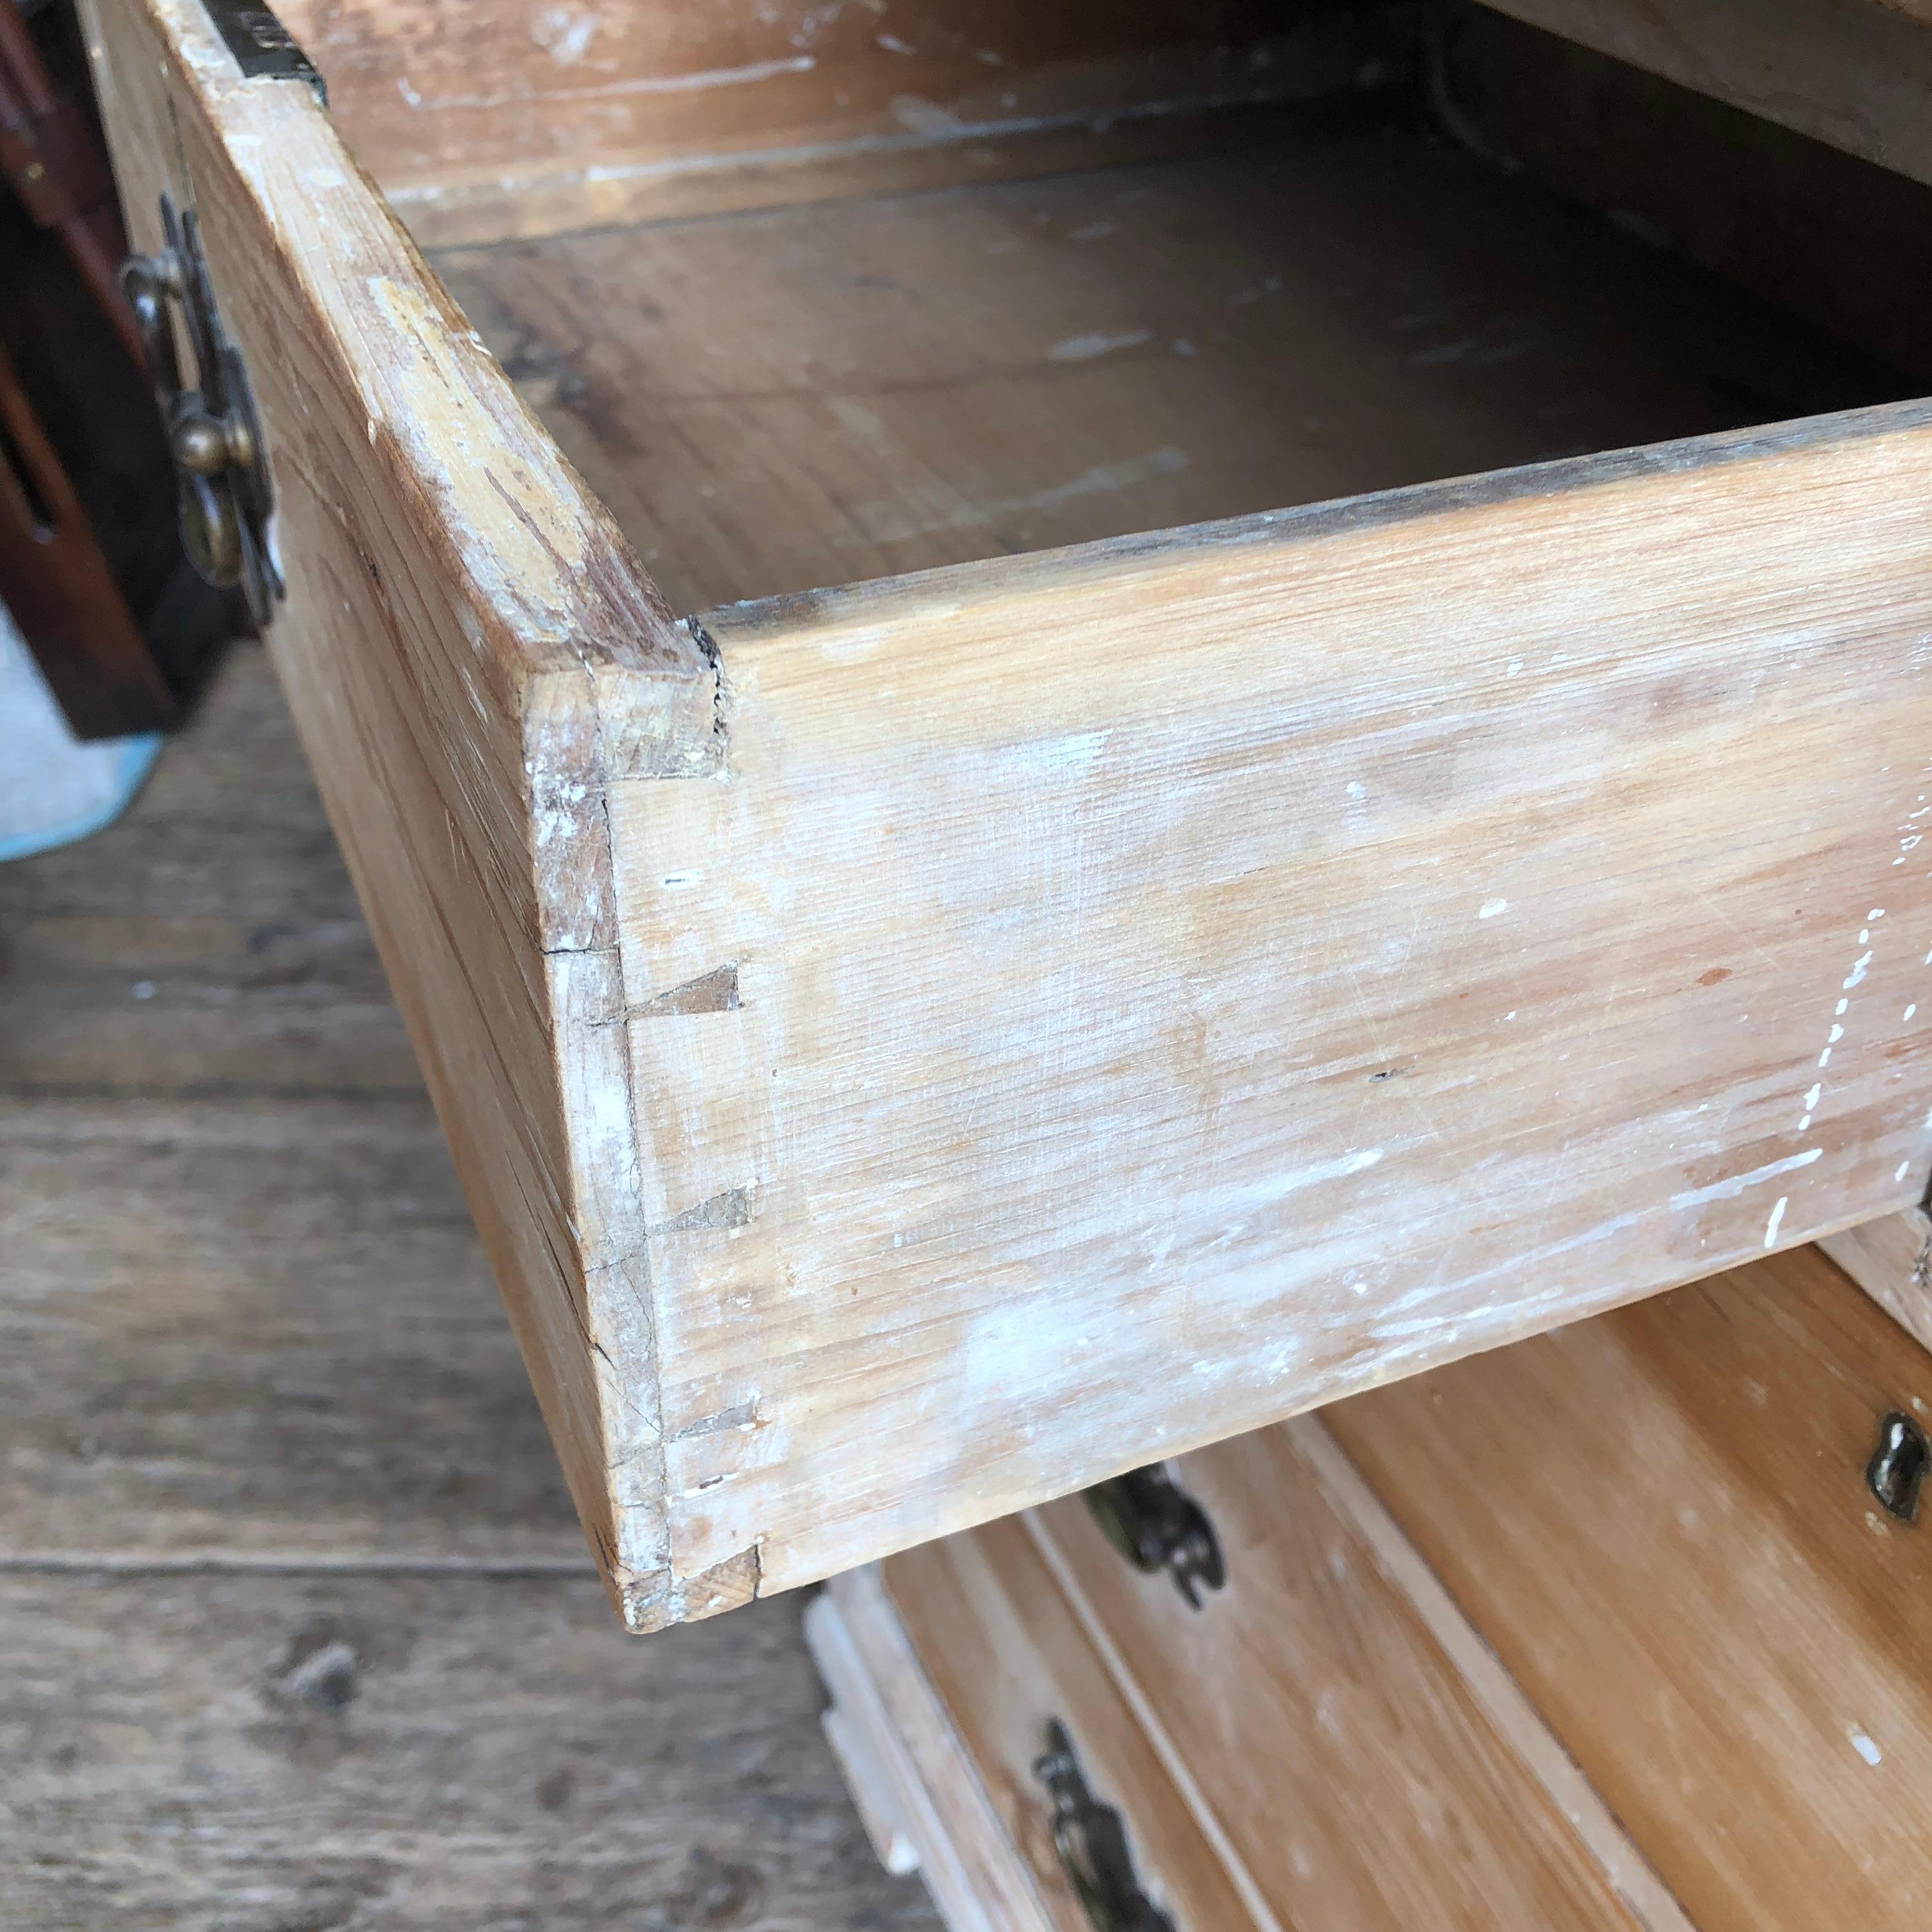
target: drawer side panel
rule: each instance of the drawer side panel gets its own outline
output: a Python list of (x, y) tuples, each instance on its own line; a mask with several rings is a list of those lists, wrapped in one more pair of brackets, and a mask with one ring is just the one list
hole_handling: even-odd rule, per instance
[[(728, 1016), (632, 1022), (638, 1114), (677, 1124), (657, 1158), (692, 1166), (682, 1209), (733, 1187), (742, 1214), (688, 1230), (659, 1300), (665, 1430), (693, 1432), (669, 1505), (672, 1546), (693, 1566), (758, 1544), (766, 1588), (783, 1586), (1916, 1202), (1932, 1154), (1932, 520), (1926, 516), (1927, 408), (1916, 404), (710, 614), (726, 681), (727, 772), (694, 817), (656, 784), (612, 787), (620, 947), (632, 1012), (695, 970), (730, 964), (739, 1004)], [(730, 1052), (670, 1054), (658, 1029), (726, 1020)]]
[[(98, 0), (84, 8), (94, 75), (130, 230), (137, 248), (161, 246), (158, 196), (194, 210), (224, 325), (247, 360), (278, 493), (273, 538), (289, 590), (266, 640), (440, 1114), (590, 1539), (614, 1588), (661, 1598), (664, 1535), (650, 1340), (602, 790), (607, 776), (691, 772), (714, 763), (715, 674), (668, 614), (614, 526), (520, 401), (342, 146), (315, 95), (298, 81), (246, 80), (195, 0)], [(621, 699), (622, 728), (605, 731), (604, 710)], [(602, 1049), (620, 1042), (614, 1079)]]

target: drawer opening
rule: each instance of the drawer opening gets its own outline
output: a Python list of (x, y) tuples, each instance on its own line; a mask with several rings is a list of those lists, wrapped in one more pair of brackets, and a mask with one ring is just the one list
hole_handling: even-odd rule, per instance
[[(1815, 260), (1841, 226), (1870, 250), (1926, 226), (1928, 190), (1537, 31), (1472, 8), (1418, 22), (1412, 9), (1367, 10), (1379, 51), (1317, 94), (1196, 116), (1162, 159), (525, 235), (549, 189), (495, 214), (509, 238), (433, 249), (432, 261), (490, 346), (681, 610), (1243, 514), (1889, 400), (1915, 392), (1885, 300), (1832, 296), (1862, 278)], [(438, 202), (404, 184), (399, 205), (435, 241)], [(1652, 150), (1660, 140), (1700, 184), (1688, 197)], [(754, 204), (788, 194), (782, 173), (739, 191)]]

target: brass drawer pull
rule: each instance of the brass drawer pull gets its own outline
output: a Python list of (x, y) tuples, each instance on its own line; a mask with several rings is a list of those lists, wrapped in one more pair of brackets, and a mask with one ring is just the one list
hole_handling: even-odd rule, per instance
[(1052, 1835), (1063, 1871), (1094, 1932), (1176, 1932), (1172, 1921), (1141, 1890), (1123, 1822), (1118, 1810), (1100, 1803), (1091, 1793), (1064, 1724), (1054, 1718), (1046, 1726), (1047, 1750), (1034, 1765), (1034, 1774), (1045, 1786), (1053, 1803)]
[(1924, 1431), (1910, 1417), (1900, 1411), (1886, 1414), (1881, 1423), (1878, 1445), (1866, 1469), (1866, 1484), (1871, 1493), (1892, 1516), (1908, 1522), (1915, 1521), (1920, 1492), (1932, 1454)]
[[(240, 352), (224, 334), (193, 209), (178, 213), (165, 190), (159, 198), (166, 245), (152, 254), (133, 254), (123, 263), (120, 274), (143, 338), (148, 371), (176, 464), (180, 533), (189, 558), (206, 581), (219, 588), (242, 586), (256, 628), (265, 630), (285, 589), (270, 551), (268, 531), (273, 505), (272, 484), (252, 392)], [(184, 387), (178, 362), (172, 317), (178, 311), (194, 361), (196, 387)]]
[(1166, 1568), (1191, 1608), (1202, 1607), (1198, 1586), (1218, 1592), (1226, 1580), (1222, 1558), (1211, 1522), (1201, 1507), (1172, 1480), (1162, 1466), (1156, 1463), (1096, 1485), (1083, 1492), (1090, 1510), (1112, 1544), (1137, 1569), (1149, 1575)]

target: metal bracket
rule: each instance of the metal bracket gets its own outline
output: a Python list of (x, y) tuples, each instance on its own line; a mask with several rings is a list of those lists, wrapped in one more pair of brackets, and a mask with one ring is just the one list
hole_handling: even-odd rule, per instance
[[(159, 199), (165, 246), (153, 254), (130, 256), (120, 274), (142, 334), (148, 368), (176, 467), (178, 522), (184, 549), (200, 575), (217, 588), (242, 585), (257, 628), (265, 629), (286, 589), (271, 554), (267, 536), (274, 496), (266, 453), (242, 356), (223, 332), (193, 210), (178, 213), (166, 190)], [(178, 311), (194, 361), (197, 388), (183, 386), (172, 318)]]
[(1094, 1486), (1084, 1492), (1088, 1508), (1112, 1544), (1138, 1570), (1149, 1575), (1166, 1568), (1191, 1608), (1202, 1607), (1197, 1585), (1218, 1592), (1226, 1580), (1223, 1562), (1210, 1521), (1200, 1506), (1174, 1484), (1162, 1465), (1150, 1465)]
[(1094, 1932), (1175, 1932), (1172, 1922), (1142, 1891), (1136, 1877), (1125, 1830), (1118, 1811), (1099, 1803), (1090, 1790), (1064, 1724), (1054, 1718), (1046, 1726), (1046, 1751), (1032, 1767), (1053, 1802), (1052, 1834), (1064, 1873)]
[(245, 4), (245, 0), (202, 0), (206, 10), (246, 77), (296, 80), (311, 86), (322, 106), (328, 105), (324, 79), (274, 14), (263, 5)]

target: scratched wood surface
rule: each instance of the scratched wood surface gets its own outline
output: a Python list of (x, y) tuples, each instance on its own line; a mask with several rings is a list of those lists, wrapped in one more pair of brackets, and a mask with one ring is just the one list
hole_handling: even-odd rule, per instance
[(280, 14), (328, 78), (333, 111), (346, 139), (418, 238), (428, 243), (532, 235), (820, 196), (1051, 172), (1239, 139), (1270, 104), (1384, 88), (1406, 79), (1415, 62), (1414, 22), (1396, 10), (1301, 0), (1285, 6), (1251, 0), (1068, 0), (1045, 8), (1012, 0), (785, 0), (750, 8), (731, 0), (582, 0), (535, 9), (505, 0), (289, 0)]
[[(1916, 497), (1932, 412), (1906, 404), (1844, 418), (1268, 519), (714, 613), (728, 698), (730, 780), (610, 788), (637, 1111), (644, 1130), (673, 1550), (692, 1568), (757, 1544), (766, 1588), (802, 1580), (1348, 1393), (1912, 1203), (1926, 1181), (1927, 874), (1927, 532)], [(1831, 542), (1795, 548), (1766, 535), (1824, 518)], [(729, 985), (704, 1012), (653, 998)]]
[(1897, 398), (1906, 388), (1779, 312), (1446, 145), (1411, 114), (1370, 104), (1285, 128), (1246, 154), (938, 194), (893, 196), (434, 254), (434, 264), (516, 386), (617, 520), (678, 610), (1012, 554)]
[(610, 1616), (440, 1135), (262, 653), (239, 646), (126, 819), (83, 844), (0, 869), (0, 1916), (11, 1932), (379, 1925), (404, 1932), (634, 1924), (770, 1932), (932, 1927), (920, 1883), (880, 1872), (818, 1736), (819, 1694), (785, 1604), (644, 1648), (628, 1643)]
[[(673, 390), (789, 389), (738, 443), (646, 432), (628, 455), (686, 502), (744, 500), (740, 578), (806, 592), (682, 624), (394, 226), (303, 89), (241, 80), (189, 0), (97, 0), (102, 92), (137, 236), (160, 182), (199, 197), (216, 278), (253, 361), (278, 470), (291, 600), (270, 639), (595, 1548), (634, 1629), (706, 1616), (1190, 1445), (1916, 1198), (1928, 1159), (1918, 1064), (1919, 864), (1925, 412), (1914, 405), (1026, 559), (1010, 550), (1754, 415), (1720, 373), (1761, 358), (1819, 406), (1843, 373), (1774, 327), (1712, 351), (1738, 309), (1678, 270), (1632, 272), (1636, 253), (1403, 128), (1309, 133), (1286, 165), (1182, 170), (1148, 236), (1069, 233), (998, 267), (1026, 205), (996, 189), (922, 248), (905, 212), (712, 223), (686, 278), (571, 289), (586, 314), (685, 309), (709, 325), (651, 345)], [(1218, 277), (1221, 306), (1306, 314), (1304, 433), (1262, 457), (1295, 392), (1244, 407), (1235, 370), (1260, 360), (1266, 328), (1201, 347), (1150, 308), (1178, 258)], [(1557, 294), (1531, 318), (1424, 309), (1400, 348), (1370, 332), (1430, 224), (1452, 238), (1404, 292), (1413, 302), (1491, 276), (1512, 300), (1549, 244)], [(983, 319), (1005, 292), (1022, 370), (956, 374), (958, 321), (894, 331), (908, 307)], [(625, 520), (703, 594), (728, 575), (700, 508), (655, 544), (650, 508)], [(813, 593), (846, 545), (862, 571), (976, 556), (945, 574)], [(850, 341), (925, 405), (850, 398)], [(1406, 415), (1414, 432), (1372, 476), (1334, 458)], [(1599, 319), (1655, 300), (1660, 318), (1629, 343)], [(512, 293), (539, 302), (540, 250)]]
[(1932, 1774), (1932, 1700), (1922, 1663), (1932, 1633), (1928, 1528), (1884, 1516), (1862, 1481), (1884, 1414), (1932, 1404), (1932, 1358), (1814, 1250), (1801, 1250), (1338, 1406), (1327, 1418), (1338, 1439), (1705, 1932), (1779, 1932), (1831, 1922), (1904, 1930), (1924, 1922), (1932, 1860), (1916, 1822)]

